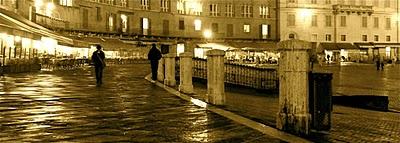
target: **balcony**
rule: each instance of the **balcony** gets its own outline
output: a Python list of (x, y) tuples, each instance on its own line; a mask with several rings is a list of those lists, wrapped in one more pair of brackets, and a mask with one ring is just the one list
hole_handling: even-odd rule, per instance
[(365, 14), (371, 15), (374, 11), (373, 12), (373, 7), (371, 6), (352, 5), (343, 5), (339, 4), (337, 5), (332, 5), (333, 12), (334, 14), (345, 13), (349, 14), (353, 13), (357, 13), (358, 15)]

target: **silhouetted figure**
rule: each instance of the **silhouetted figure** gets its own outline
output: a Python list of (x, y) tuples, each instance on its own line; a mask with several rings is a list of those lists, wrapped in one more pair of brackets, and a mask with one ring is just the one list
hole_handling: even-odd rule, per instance
[(96, 46), (97, 49), (94, 53), (93, 51), (92, 57), (92, 61), (95, 67), (96, 78), (96, 82), (97, 86), (101, 85), (102, 84), (102, 80), (103, 70), (105, 66), (105, 60), (104, 62), (105, 56), (105, 55), (103, 51), (102, 52), (102, 47), (99, 45)]
[(383, 60), (380, 64), (381, 70), (384, 70), (384, 62)]
[(153, 81), (157, 80), (158, 63), (162, 56), (160, 50), (157, 49), (156, 44), (152, 44), (152, 48), (150, 50), (148, 54), (148, 60), (150, 60), (151, 67), (152, 73), (152, 77), (151, 77)]
[(380, 65), (381, 67), (380, 62), (380, 60), (378, 60), (380, 59), (376, 60), (376, 69), (379, 70), (380, 70)]

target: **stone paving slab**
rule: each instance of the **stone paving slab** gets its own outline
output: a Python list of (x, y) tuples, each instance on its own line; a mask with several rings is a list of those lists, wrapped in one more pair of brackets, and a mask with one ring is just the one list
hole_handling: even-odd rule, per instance
[[(345, 106), (333, 105), (332, 122), (332, 127), (328, 134), (315, 134), (307, 138), (315, 142), (394, 142), (400, 142), (400, 112), (384, 112), (346, 107)], [(231, 88), (227, 87), (226, 90), (226, 104), (225, 109), (270, 126), (275, 127), (276, 114), (278, 110), (279, 99), (278, 95), (273, 95), (265, 93), (261, 93), (248, 89)], [(195, 97), (203, 100), (207, 92), (205, 84), (195, 83), (195, 94), (200, 96)]]
[(146, 81), (143, 77), (148, 74), (150, 68), (147, 64), (126, 66), (106, 67), (104, 85), (96, 88), (92, 69), (67, 71), (42, 72), (38, 73), (6, 75), (0, 78), (0, 142), (12, 143), (19, 142), (282, 142), (281, 140), (266, 135), (197, 106), (189, 102), (185, 101)]

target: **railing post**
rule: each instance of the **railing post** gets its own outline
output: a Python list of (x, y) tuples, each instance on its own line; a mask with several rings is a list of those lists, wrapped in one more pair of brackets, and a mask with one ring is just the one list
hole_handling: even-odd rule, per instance
[(208, 92), (207, 102), (217, 105), (221, 105), (225, 104), (225, 100), (224, 81), (224, 58), (225, 52), (221, 50), (211, 50), (207, 52), (207, 94)]
[(309, 42), (298, 40), (287, 40), (279, 43), (278, 46), (281, 51), (281, 55), (279, 63), (279, 79), (280, 83), (279, 92), (279, 109), (276, 122), (277, 128), (296, 134), (304, 135), (308, 135), (310, 130), (311, 120), (311, 115), (309, 112), (309, 95), (308, 78), (308, 74), (310, 70), (309, 59), (309, 55), (308, 50), (311, 49), (311, 43)]
[(164, 63), (165, 58), (164, 57), (160, 59), (159, 62), (157, 74), (157, 80), (161, 82), (164, 82), (165, 75), (163, 74), (165, 74), (164, 70), (165, 70), (164, 66), (165, 62)]
[(184, 52), (179, 55), (180, 57), (180, 80), (179, 91), (183, 92), (184, 93), (190, 94), (194, 93), (193, 89), (192, 78), (192, 57), (192, 53), (188, 52)]
[(165, 66), (165, 77), (164, 84), (168, 86), (176, 86), (175, 71), (175, 57), (176, 57), (175, 53), (170, 53), (165, 55), (164, 54)]

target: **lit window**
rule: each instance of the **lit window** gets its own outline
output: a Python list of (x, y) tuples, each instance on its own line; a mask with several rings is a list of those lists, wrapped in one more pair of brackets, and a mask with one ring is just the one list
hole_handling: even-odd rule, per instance
[(114, 24), (114, 19), (112, 15), (110, 15), (108, 19), (109, 31), (113, 31), (113, 30), (114, 26), (113, 28)]
[(367, 17), (362, 17), (362, 27), (366, 28), (367, 26)]
[(195, 31), (200, 31), (201, 29), (201, 23), (202, 25), (201, 20), (198, 20), (198, 19), (194, 21), (195, 27)]
[(244, 27), (244, 32), (247, 33), (251, 32), (250, 31), (250, 25), (248, 24), (244, 24), (243, 29)]
[(122, 14), (121, 15), (121, 26), (122, 32), (127, 32), (128, 22), (127, 24), (128, 20), (128, 17), (126, 15)]
[(269, 7), (268, 7), (264, 5), (262, 6), (260, 6), (259, 10), (260, 8), (260, 17), (263, 18), (268, 18), (269, 16)]
[(389, 29), (387, 30), (391, 29), (391, 18), (386, 18), (386, 29)]
[(61, 6), (72, 6), (72, 1), (74, 0), (60, 0), (59, 3)]
[(149, 19), (147, 18), (142, 18), (142, 30), (143, 34), (142, 32), (143, 35), (148, 35), (149, 31), (149, 25), (150, 27), (149, 23)]
[(262, 24), (261, 28), (262, 26), (262, 32), (261, 30), (262, 34), (262, 39), (267, 39), (269, 36), (269, 25), (263, 24)]
[(177, 10), (179, 14), (185, 14), (184, 1), (185, 0), (178, 0), (177, 3)]

